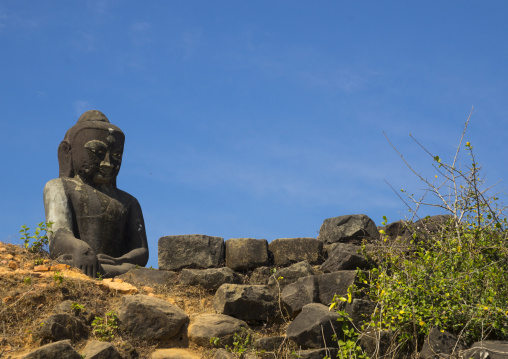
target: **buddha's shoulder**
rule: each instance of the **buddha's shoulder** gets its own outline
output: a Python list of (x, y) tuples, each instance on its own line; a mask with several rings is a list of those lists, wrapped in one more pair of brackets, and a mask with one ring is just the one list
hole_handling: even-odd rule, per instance
[(137, 203), (137, 199), (135, 197), (128, 193), (124, 191), (117, 188), (116, 187), (117, 196), (122, 199), (122, 202), (126, 202), (130, 203), (133, 202)]

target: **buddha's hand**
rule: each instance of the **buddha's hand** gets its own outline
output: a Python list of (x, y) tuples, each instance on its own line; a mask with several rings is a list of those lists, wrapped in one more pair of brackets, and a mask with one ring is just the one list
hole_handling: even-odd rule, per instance
[(105, 254), (98, 254), (97, 257), (100, 263), (100, 264), (115, 265), (119, 265), (122, 263), (119, 259), (109, 256)]
[(102, 271), (98, 258), (92, 248), (86, 245), (87, 246), (81, 246), (78, 248), (76, 248), (73, 254), (73, 261), (77, 267), (81, 270), (87, 275), (93, 278), (97, 278), (97, 273), (101, 273)]

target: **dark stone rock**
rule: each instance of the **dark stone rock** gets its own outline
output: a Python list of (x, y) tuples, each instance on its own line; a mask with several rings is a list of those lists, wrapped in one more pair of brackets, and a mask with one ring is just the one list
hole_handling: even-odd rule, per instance
[(272, 286), (277, 290), (277, 282), (281, 291), (288, 285), (295, 282), (300, 278), (309, 276), (314, 274), (311, 265), (306, 261), (302, 261), (294, 264), (289, 267), (279, 269), (269, 278), (268, 285)]
[(125, 273), (116, 277), (126, 282), (139, 286), (148, 286), (152, 287), (161, 286), (167, 286), (172, 285), (176, 283), (178, 279), (178, 275), (176, 272), (149, 268), (140, 267), (132, 269)]
[(144, 295), (125, 295), (122, 299), (118, 309), (118, 315), (121, 329), (134, 334), (140, 339), (145, 340), (164, 340), (176, 336), (184, 324), (188, 322), (188, 316), (179, 308), (161, 299)]
[(420, 354), (420, 359), (436, 359), (456, 353), (466, 348), (464, 344), (456, 337), (446, 331), (442, 332), (434, 326), (425, 340), (425, 341)]
[(347, 288), (351, 285), (355, 283), (356, 277), (356, 271), (340, 271), (326, 274), (310, 276), (298, 279), (296, 282), (285, 287), (281, 294), (281, 299), (289, 315), (293, 317), (298, 314), (305, 305), (311, 303), (321, 303), (326, 305), (330, 305), (335, 294), (342, 296), (347, 295)]
[(267, 285), (269, 280), (272, 274), (271, 271), (272, 270), (268, 267), (263, 266), (261, 267), (255, 268), (251, 274), (249, 283), (252, 285)]
[(345, 310), (348, 313), (351, 320), (356, 328), (360, 328), (363, 323), (370, 321), (371, 316), (375, 309), (376, 305), (375, 303), (369, 300), (353, 298), (351, 303), (346, 303)]
[(70, 343), (70, 340), (64, 340), (53, 343), (45, 345), (31, 352), (23, 357), (23, 359), (54, 359), (56, 358), (61, 359), (82, 359), (81, 355), (73, 349)]
[(260, 266), (264, 266), (268, 264), (268, 244), (266, 239), (240, 238), (233, 238), (225, 241), (226, 253), (226, 266), (236, 271), (244, 271), (253, 269)]
[(344, 270), (354, 270), (358, 268), (362, 269), (366, 269), (370, 266), (368, 262), (364, 256), (358, 253), (360, 247), (352, 244), (340, 243), (335, 243), (331, 252), (329, 252), (327, 260), (321, 265), (321, 269), (326, 273), (339, 271)]
[(281, 266), (287, 266), (291, 264), (303, 261), (306, 261), (312, 264), (320, 264), (323, 260), (323, 242), (315, 238), (281, 238), (271, 241), (268, 245), (268, 249), (273, 255), (274, 265), (278, 267)]
[(395, 349), (396, 343), (394, 343), (393, 332), (389, 331), (380, 331), (376, 332), (367, 332), (361, 335), (359, 339), (359, 345), (370, 358), (374, 358), (383, 359), (393, 358), (393, 354), (390, 349)]
[(298, 315), (304, 306), (310, 303), (319, 302), (319, 292), (317, 280), (317, 276), (308, 276), (300, 279), (284, 288), (281, 294), (281, 299), (289, 316), (293, 318)]
[(272, 321), (278, 317), (278, 310), (277, 301), (272, 291), (269, 286), (255, 285), (223, 284), (217, 291), (213, 300), (213, 307), (217, 312), (247, 321)]
[(83, 356), (84, 354), (86, 359), (122, 359), (122, 357), (114, 346), (110, 343), (99, 341), (94, 340), (87, 343), (83, 351)]
[(236, 333), (240, 334), (242, 329), (246, 330), (250, 328), (244, 321), (227, 315), (219, 314), (202, 314), (193, 318), (192, 322), (188, 329), (189, 340), (194, 343), (200, 346), (210, 348), (214, 346), (210, 343), (210, 338), (219, 338), (221, 347), (227, 345), (232, 346), (233, 336)]
[(463, 358), (482, 359), (508, 359), (508, 341), (485, 341), (474, 343), (470, 349), (466, 350), (463, 354)]
[(230, 268), (224, 267), (220, 268), (213, 268), (201, 270), (193, 269), (182, 269), (179, 280), (182, 285), (195, 286), (199, 285), (208, 290), (217, 290), (223, 283), (238, 284), (242, 283), (242, 278)]
[(81, 115), (76, 124), (68, 130), (58, 148), (59, 178), (51, 180), (44, 187), (44, 200), (46, 221), (53, 223), (52, 231), (48, 231), (50, 257), (60, 262), (77, 267), (93, 278), (99, 273), (107, 277), (112, 277), (124, 273), (137, 265), (144, 266), (148, 260), (148, 248), (142, 211), (137, 199), (116, 187), (116, 179), (120, 169), (125, 137), (121, 129), (110, 123), (104, 114), (96, 110), (90, 110)]
[(88, 330), (82, 321), (75, 316), (67, 313), (59, 313), (52, 315), (46, 319), (39, 331), (39, 334), (43, 341), (59, 341), (69, 339), (74, 342), (88, 338)]
[(272, 337), (265, 337), (257, 339), (254, 343), (254, 348), (258, 351), (272, 352), (276, 353), (281, 351), (283, 346), (284, 342), (287, 339), (283, 336), (274, 336)]
[(323, 359), (326, 355), (330, 358), (336, 358), (338, 354), (338, 349), (334, 348), (324, 348), (322, 349), (316, 349), (302, 350), (297, 352), (298, 358), (299, 359)]
[(224, 259), (224, 242), (223, 238), (197, 234), (192, 235), (180, 235), (166, 236), (159, 239), (158, 246), (158, 251), (159, 269), (164, 270), (179, 270), (185, 268), (206, 269), (220, 266)]
[(329, 310), (327, 306), (317, 303), (312, 303), (304, 306), (301, 312), (289, 325), (286, 332), (287, 337), (298, 345), (305, 349), (321, 348), (325, 347), (337, 347), (337, 342), (331, 340), (335, 332), (340, 338), (342, 331), (338, 322), (339, 315), (335, 312)]
[(452, 220), (453, 217), (450, 215), (437, 215), (433, 216), (426, 217), (415, 222), (412, 226), (408, 226), (404, 234), (403, 243), (409, 243), (412, 239), (416, 242), (431, 240), (435, 234), (443, 230), (443, 229), (448, 222)]
[(375, 224), (374, 221), (367, 216), (362, 214), (356, 215), (348, 215), (326, 219), (321, 226), (318, 238), (326, 244), (340, 242), (344, 243), (361, 244), (363, 239), (370, 241), (377, 240), (379, 239), (379, 233)]

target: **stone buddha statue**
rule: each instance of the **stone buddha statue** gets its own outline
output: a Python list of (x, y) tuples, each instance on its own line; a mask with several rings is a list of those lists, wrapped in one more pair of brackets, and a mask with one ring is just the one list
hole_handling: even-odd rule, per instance
[(52, 233), (48, 235), (50, 256), (60, 262), (75, 266), (91, 277), (95, 277), (99, 274), (105, 277), (112, 277), (124, 273), (137, 266), (145, 266), (148, 260), (148, 249), (143, 217), (139, 203), (133, 196), (117, 188), (116, 179), (121, 165), (125, 136), (119, 128), (111, 124), (104, 114), (99, 111), (93, 110), (84, 113), (73, 127), (69, 129), (58, 148), (59, 178), (50, 180), (44, 187), (44, 200), (46, 221), (52, 222)]

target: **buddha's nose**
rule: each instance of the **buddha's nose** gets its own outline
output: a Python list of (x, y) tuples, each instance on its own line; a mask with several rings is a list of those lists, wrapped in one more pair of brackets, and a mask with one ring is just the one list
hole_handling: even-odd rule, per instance
[(103, 160), (100, 165), (102, 167), (108, 168), (109, 169), (113, 169), (114, 166), (111, 164), (110, 159), (110, 152), (108, 151), (105, 156)]

